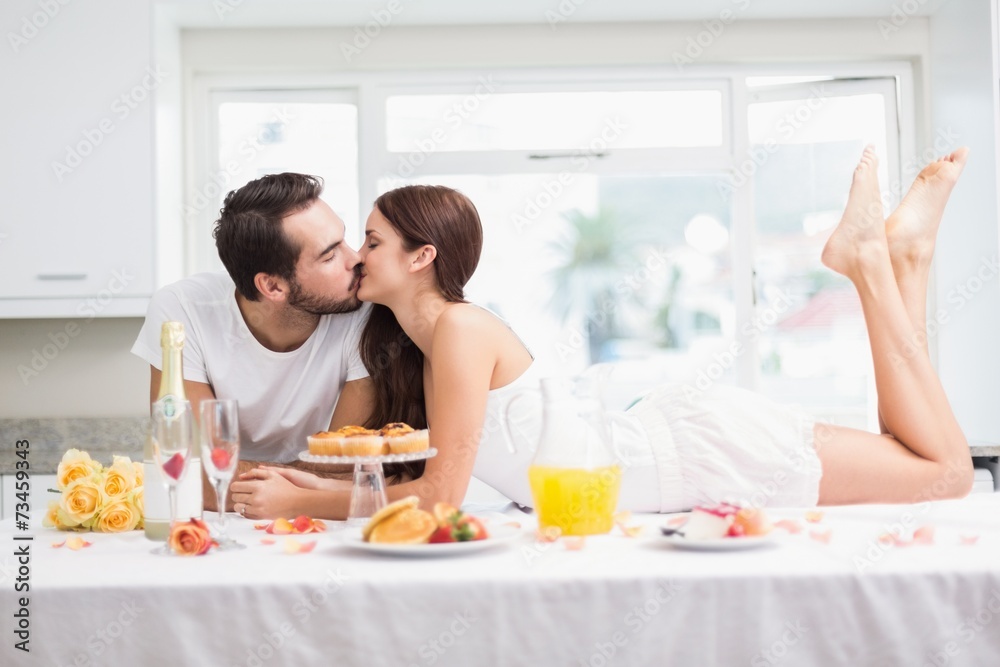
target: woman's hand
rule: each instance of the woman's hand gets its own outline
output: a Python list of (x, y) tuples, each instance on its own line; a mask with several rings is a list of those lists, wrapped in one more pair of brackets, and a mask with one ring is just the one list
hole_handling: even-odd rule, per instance
[(299, 514), (308, 513), (303, 511), (303, 495), (309, 488), (300, 486), (283, 473), (297, 473), (304, 476), (300, 481), (307, 482), (306, 477), (320, 479), (309, 473), (284, 468), (257, 467), (241, 475), (239, 481), (234, 481), (230, 488), (235, 510), (246, 518), (255, 519), (293, 518)]

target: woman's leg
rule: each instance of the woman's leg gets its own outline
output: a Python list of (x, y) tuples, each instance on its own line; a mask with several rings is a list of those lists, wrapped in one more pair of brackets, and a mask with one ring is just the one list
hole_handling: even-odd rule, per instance
[[(924, 348), (915, 354), (912, 346), (922, 338), (916, 334), (924, 330), (925, 306), (917, 304), (917, 288), (924, 284), (921, 302), (926, 298), (925, 259), (929, 264), (940, 213), (965, 160), (965, 150), (958, 151), (940, 165), (932, 178), (920, 180), (921, 186), (907, 194), (899, 216), (889, 222), (893, 236), (890, 242), (882, 216), (876, 172), (877, 160), (872, 149), (868, 147), (856, 171), (844, 216), (823, 251), (824, 264), (849, 278), (858, 290), (870, 339), (881, 415), (889, 434), (880, 435), (823, 424), (816, 426), (816, 447), (824, 467), (819, 499), (822, 504), (861, 502), (910, 502), (918, 499), (963, 496), (971, 488), (972, 472), (968, 446)], [(899, 277), (906, 289), (909, 309), (896, 282)], [(898, 277), (894, 272), (893, 255), (903, 274)]]
[[(963, 148), (925, 166), (898, 207), (886, 220), (886, 227), (890, 257), (900, 294), (914, 330), (914, 339), (905, 351), (909, 355), (920, 353), (929, 356), (926, 330), (927, 316), (926, 306), (930, 272), (937, 232), (947, 200), (965, 164), (968, 148)], [(879, 424), (882, 433), (889, 433), (881, 416), (883, 410), (879, 405)]]

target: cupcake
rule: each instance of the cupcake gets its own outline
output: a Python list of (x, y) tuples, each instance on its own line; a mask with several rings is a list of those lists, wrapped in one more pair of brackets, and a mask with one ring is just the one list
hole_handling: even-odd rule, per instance
[(384, 440), (377, 430), (364, 429), (360, 427), (348, 427), (354, 429), (351, 433), (340, 438), (341, 447), (343, 455), (348, 456), (376, 456), (381, 454), (383, 448)]
[(423, 451), (429, 448), (428, 430), (415, 430), (405, 423), (392, 423), (384, 426), (381, 431), (388, 445), (389, 453), (394, 454), (401, 454)]
[(341, 441), (341, 435), (336, 432), (321, 431), (307, 438), (309, 453), (313, 455), (330, 456), (338, 456), (342, 454)]

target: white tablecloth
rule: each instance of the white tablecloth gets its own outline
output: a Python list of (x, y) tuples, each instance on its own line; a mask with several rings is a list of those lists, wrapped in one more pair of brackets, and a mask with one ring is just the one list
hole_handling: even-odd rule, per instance
[[(0, 523), (0, 638), (0, 664), (7, 665), (446, 665), (692, 665), (852, 665), (873, 667), (907, 665), (1000, 665), (1000, 494), (983, 494), (961, 501), (918, 506), (876, 506), (827, 509), (823, 520), (765, 550), (700, 554), (671, 549), (651, 529), (667, 518), (650, 515), (633, 519), (649, 525), (644, 536), (629, 539), (620, 533), (588, 539), (582, 551), (533, 541), (532, 517), (519, 515), (526, 531), (523, 541), (496, 550), (450, 558), (414, 559), (375, 556), (345, 548), (333, 525), (311, 554), (286, 555), (277, 544), (265, 547), (250, 521), (235, 518), (233, 533), (250, 548), (189, 559), (154, 557), (141, 533), (118, 535), (84, 534), (94, 546), (75, 552), (49, 545), (70, 535), (34, 527), (30, 566), (30, 656), (15, 649), (16, 576), (13, 523)], [(937, 526), (934, 546), (883, 547), (876, 538), (898, 523), (906, 535), (922, 523)], [(774, 511), (771, 516), (803, 519), (803, 510)], [(979, 535), (975, 546), (959, 544), (961, 536)], [(829, 532), (829, 545), (809, 535)]]

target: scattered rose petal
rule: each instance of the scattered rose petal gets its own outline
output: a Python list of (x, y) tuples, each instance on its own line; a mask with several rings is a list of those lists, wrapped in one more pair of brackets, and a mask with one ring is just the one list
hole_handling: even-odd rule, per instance
[(827, 529), (826, 531), (822, 531), (814, 530), (809, 533), (810, 537), (815, 540), (824, 544), (829, 544), (831, 540), (832, 536), (832, 529)]
[(317, 541), (312, 541), (303, 543), (289, 538), (285, 538), (283, 549), (286, 554), (310, 553), (315, 548)]
[(935, 527), (932, 525), (923, 525), (914, 531), (913, 538), (913, 543), (923, 545), (932, 545), (935, 541)]
[(60, 548), (65, 545), (65, 540), (64, 540), (60, 542), (54, 542), (50, 545), (54, 548)]
[(520, 529), (521, 528), (521, 524), (519, 522), (513, 521), (512, 522), (508, 522), (502, 525), (516, 529)]
[(675, 527), (683, 525), (688, 521), (688, 516), (683, 515), (670, 518), (667, 523), (668, 527)]
[(774, 523), (774, 527), (777, 528), (783, 529), (792, 534), (797, 534), (802, 531), (802, 525), (797, 521), (789, 519), (783, 519)]
[(585, 544), (586, 536), (581, 536), (577, 537), (566, 537), (563, 541), (566, 550), (573, 551), (583, 550)]
[(549, 543), (557, 541), (561, 535), (561, 529), (556, 526), (550, 526), (543, 529), (536, 530), (536, 541)]
[(626, 525), (631, 516), (631, 511), (624, 511), (614, 515), (614, 522), (626, 537), (636, 537), (642, 530), (642, 525), (630, 526)]
[(261, 522), (259, 523), (254, 523), (253, 526), (255, 530), (266, 530), (271, 524), (267, 522)]
[(896, 537), (889, 533), (883, 533), (878, 536), (877, 541), (880, 545), (889, 546), (894, 545), (896, 541)]
[(967, 546), (973, 546), (978, 542), (979, 536), (978, 534), (963, 534), (959, 536), (959, 541), (960, 545)]
[(804, 517), (807, 522), (814, 523), (818, 523), (824, 519), (825, 513), (821, 511), (807, 511)]
[(254, 526), (263, 525), (266, 533), (279, 535), (302, 534), (325, 532), (326, 528), (325, 522), (302, 515), (291, 521), (283, 518), (279, 518), (268, 524), (259, 524)]
[(264, 545), (272, 545), (276, 543), (276, 540), (272, 538), (263, 538), (259, 541)]
[(643, 529), (643, 525), (636, 525), (634, 526), (621, 526), (621, 528), (626, 537), (632, 538), (636, 537), (642, 533)]
[(65, 546), (73, 551), (77, 551), (83, 548), (91, 546), (91, 543), (77, 536), (68, 538), (65, 542)]
[(270, 534), (283, 535), (292, 534), (295, 530), (293, 525), (287, 519), (279, 518), (274, 521), (266, 528), (266, 532)]

